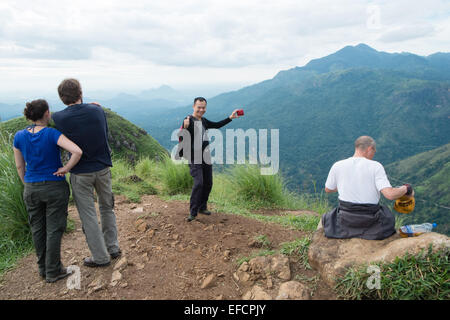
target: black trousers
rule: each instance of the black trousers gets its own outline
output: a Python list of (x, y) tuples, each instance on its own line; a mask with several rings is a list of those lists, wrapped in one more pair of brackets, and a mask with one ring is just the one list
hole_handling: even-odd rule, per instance
[(29, 215), (29, 223), (31, 227), (33, 241), (38, 259), (39, 272), (42, 276), (55, 277), (60, 273), (62, 266), (60, 258), (61, 239), (66, 228), (69, 196), (70, 195), (69, 186), (65, 179), (61, 181), (51, 181), (31, 183), (26, 183), (25, 185), (23, 198)]
[(212, 172), (212, 165), (207, 164), (203, 163), (204, 164), (189, 164), (190, 168), (190, 173), (194, 180), (190, 201), (190, 213), (192, 216), (196, 216), (199, 210), (207, 210), (207, 203), (212, 187), (213, 183)]

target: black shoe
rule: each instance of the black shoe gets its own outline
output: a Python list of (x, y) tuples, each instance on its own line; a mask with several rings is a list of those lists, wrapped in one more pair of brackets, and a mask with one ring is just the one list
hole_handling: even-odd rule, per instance
[(187, 219), (188, 222), (190, 222), (196, 219), (196, 216), (189, 215)]
[(119, 250), (118, 252), (112, 253), (110, 255), (111, 259), (115, 259), (121, 256), (122, 254), (123, 253)]
[(211, 215), (211, 212), (206, 209), (204, 210), (199, 210), (199, 213), (202, 214), (207, 215)]
[(67, 277), (72, 274), (72, 270), (71, 272), (68, 272), (66, 268), (62, 268), (60, 271), (60, 273), (54, 277), (47, 277), (46, 280), (47, 283), (53, 283), (61, 279), (63, 279)]
[(99, 263), (94, 262), (92, 257), (89, 257), (84, 259), (84, 265), (88, 267), (104, 267), (109, 266), (111, 262), (109, 261), (106, 263), (99, 264)]

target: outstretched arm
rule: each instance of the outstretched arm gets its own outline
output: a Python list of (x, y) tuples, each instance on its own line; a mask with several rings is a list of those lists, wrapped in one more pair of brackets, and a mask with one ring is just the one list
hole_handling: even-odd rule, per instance
[[(390, 187), (382, 189), (381, 192), (385, 198), (386, 198), (389, 200), (395, 200), (403, 196), (404, 195), (406, 195), (408, 189), (407, 186), (403, 185), (405, 186), (395, 187), (397, 188)], [(411, 196), (414, 196), (414, 192), (412, 189), (412, 193)]]

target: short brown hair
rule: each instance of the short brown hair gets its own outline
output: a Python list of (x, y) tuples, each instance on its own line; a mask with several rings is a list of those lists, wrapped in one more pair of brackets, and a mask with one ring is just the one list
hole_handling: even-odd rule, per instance
[(58, 93), (60, 98), (65, 105), (67, 105), (72, 104), (76, 102), (82, 97), (82, 93), (81, 86), (78, 80), (71, 78), (70, 79), (66, 79), (62, 81), (58, 87)]

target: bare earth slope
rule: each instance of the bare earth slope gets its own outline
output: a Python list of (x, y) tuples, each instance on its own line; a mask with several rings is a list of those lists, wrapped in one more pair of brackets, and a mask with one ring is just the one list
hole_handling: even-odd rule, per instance
[[(237, 283), (233, 277), (238, 267), (236, 260), (245, 256), (249, 256), (259, 250), (248, 245), (255, 236), (266, 235), (270, 240), (274, 250), (278, 250), (281, 243), (304, 237), (304, 232), (288, 229), (278, 225), (265, 223), (239, 216), (217, 212), (209, 216), (199, 215), (197, 220), (187, 224), (186, 220), (189, 204), (184, 201), (165, 201), (156, 196), (143, 196), (141, 205), (130, 203), (122, 196), (117, 196), (115, 209), (119, 233), (119, 242), (127, 262), (119, 271), (114, 274), (114, 268), (121, 258), (114, 260), (110, 266), (105, 268), (86, 268), (82, 263), (83, 258), (90, 255), (75, 207), (70, 207), (69, 214), (76, 223), (75, 231), (64, 235), (62, 246), (62, 260), (65, 266), (74, 265), (81, 267), (81, 290), (68, 290), (65, 279), (49, 285), (38, 276), (35, 253), (28, 255), (19, 262), (16, 268), (7, 272), (0, 283), (0, 299), (156, 299), (160, 300), (207, 299), (240, 299), (251, 287)], [(306, 270), (291, 257), (290, 261), (291, 279), (296, 280), (317, 277), (318, 273), (312, 270)], [(320, 280), (312, 286), (313, 299), (336, 299), (331, 289)], [(274, 298), (282, 281), (274, 277), (272, 286), (261, 280), (258, 284)], [(209, 275), (216, 280), (209, 286), (202, 289), (202, 285)], [(115, 282), (111, 282), (113, 276), (122, 277)], [(311, 286), (311, 282), (305, 281), (305, 285)]]

